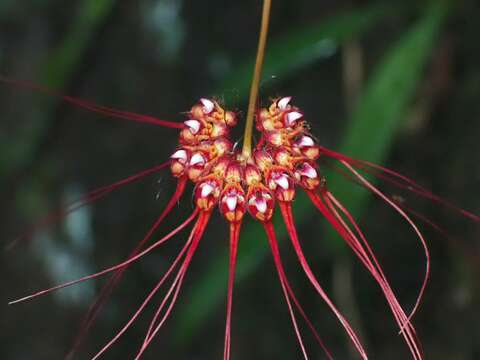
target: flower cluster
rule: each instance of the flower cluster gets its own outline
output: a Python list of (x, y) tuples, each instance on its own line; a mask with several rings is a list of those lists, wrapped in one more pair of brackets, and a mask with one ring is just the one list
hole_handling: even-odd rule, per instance
[[(430, 266), (428, 249), (424, 238), (403, 207), (366, 179), (360, 171), (369, 171), (396, 186), (452, 208), (476, 222), (480, 222), (480, 217), (456, 207), (421, 187), (408, 178), (391, 170), (365, 161), (353, 159), (317, 144), (310, 132), (303, 113), (291, 103), (291, 97), (276, 98), (268, 108), (256, 110), (256, 128), (260, 135), (252, 153), (237, 150), (230, 136), (231, 128), (237, 124), (237, 114), (222, 108), (216, 101), (203, 98), (188, 111), (188, 119), (182, 123), (161, 120), (151, 116), (116, 110), (67, 96), (62, 96), (63, 99), (76, 105), (105, 115), (180, 130), (179, 146), (166, 162), (90, 192), (83, 198), (57, 213), (52, 214), (29, 230), (28, 234), (45, 225), (61, 218), (71, 212), (106, 195), (119, 188), (170, 166), (171, 173), (177, 180), (176, 190), (155, 222), (125, 261), (93, 274), (49, 288), (11, 302), (18, 303), (71, 285), (107, 274), (113, 273), (88, 313), (70, 355), (74, 353), (96, 318), (100, 310), (128, 266), (164, 243), (194, 222), (187, 241), (171, 265), (129, 320), (117, 333), (92, 359), (98, 359), (119, 339), (138, 317), (167, 280), (177, 271), (175, 277), (157, 309), (135, 359), (140, 359), (169, 316), (176, 301), (188, 269), (214, 209), (218, 205), (221, 214), (228, 221), (230, 229), (230, 254), (224, 351), (224, 360), (230, 360), (231, 315), (237, 251), (241, 224), (246, 212), (262, 223), (270, 245), (276, 269), (296, 335), (304, 358), (308, 356), (296, 318), (296, 313), (300, 314), (329, 359), (333, 358), (297, 299), (284, 270), (272, 221), (275, 205), (279, 208), (295, 253), (306, 276), (315, 290), (336, 316), (361, 357), (367, 359), (367, 353), (349, 322), (336, 307), (320, 284), (310, 266), (297, 233), (291, 205), (297, 189), (303, 189), (322, 216), (343, 239), (379, 286), (414, 360), (423, 359), (422, 349), (411, 320), (418, 307), (426, 286)], [(316, 162), (320, 155), (337, 161), (358, 184), (373, 193), (391, 207), (410, 225), (423, 245), (426, 257), (425, 276), (414, 307), (408, 314), (398, 300), (380, 264), (361, 229), (346, 207), (330, 192)], [(191, 215), (173, 230), (152, 244), (148, 244), (165, 218), (171, 213), (175, 205), (185, 192), (187, 181), (194, 183), (195, 208)]]
[[(414, 309), (409, 315), (405, 313), (398, 301), (364, 235), (349, 212), (327, 189), (325, 180), (319, 173), (316, 161), (322, 153), (339, 160), (363, 186), (380, 196), (404, 217), (411, 225), (424, 245), (428, 261), (428, 252), (423, 237), (405, 213), (352, 167), (350, 159), (319, 146), (309, 132), (309, 127), (302, 112), (291, 104), (291, 96), (274, 100), (268, 108), (258, 109), (256, 113), (256, 128), (261, 135), (251, 155), (236, 150), (230, 137), (229, 128), (237, 123), (235, 113), (225, 110), (215, 101), (202, 98), (190, 111), (179, 136), (180, 145), (171, 156), (171, 172), (178, 179), (180, 184), (184, 184), (187, 178), (195, 184), (194, 199), (199, 216), (198, 221), (201, 225), (194, 231), (197, 241), (192, 247), (196, 247), (214, 207), (218, 205), (221, 213), (230, 224), (230, 267), (227, 300), (227, 316), (224, 359), (229, 360), (231, 308), (236, 256), (240, 225), (246, 211), (263, 224), (272, 252), (280, 281), (298, 340), (305, 358), (308, 358), (297, 324), (292, 303), (318, 339), (318, 335), (296, 298), (287, 279), (280, 256), (274, 228), (271, 221), (277, 202), (295, 252), (306, 275), (317, 292), (336, 315), (361, 356), (366, 359), (367, 355), (358, 337), (348, 322), (338, 310), (320, 285), (308, 263), (296, 230), (291, 204), (294, 199), (297, 185), (306, 192), (315, 206), (352, 249), (380, 286), (414, 358), (422, 359), (421, 350), (410, 320), (418, 305), (426, 284), (430, 265), (427, 261), (426, 276)], [(326, 354), (331, 357), (325, 347)]]
[(285, 97), (273, 101), (269, 108), (260, 109), (257, 114), (257, 128), (262, 136), (251, 158), (244, 158), (241, 152), (234, 150), (229, 134), (229, 128), (237, 124), (235, 113), (223, 109), (217, 102), (204, 98), (190, 110), (188, 120), (184, 122), (185, 128), (181, 130), (179, 138), (180, 147), (171, 156), (171, 170), (173, 175), (178, 178), (186, 176), (195, 184), (195, 199), (197, 207), (201, 210), (208, 211), (218, 203), (222, 214), (229, 222), (237, 222), (241, 220), (247, 209), (254, 218), (264, 222), (270, 220), (273, 214), (275, 199), (279, 201), (292, 201), (295, 195), (295, 184), (311, 191), (323, 183), (316, 168), (315, 162), (321, 151), (308, 131), (308, 125), (299, 109), (290, 104), (291, 98)]

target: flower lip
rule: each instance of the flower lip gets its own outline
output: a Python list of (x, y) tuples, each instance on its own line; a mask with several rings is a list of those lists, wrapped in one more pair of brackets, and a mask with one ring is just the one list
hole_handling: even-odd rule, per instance
[(223, 216), (230, 222), (236, 222), (240, 221), (243, 217), (246, 211), (245, 206), (245, 198), (243, 190), (239, 183), (234, 183), (228, 185), (223, 191), (221, 197), (220, 204), (220, 211)]
[(224, 200), (227, 206), (230, 211), (234, 211), (236, 209), (238, 201), (238, 195), (234, 194), (229, 194), (228, 196), (227, 194)]
[(199, 132), (201, 125), (201, 124), (198, 120), (192, 119), (186, 121), (183, 123), (187, 126), (191, 133), (195, 135), (196, 134)]
[(293, 97), (287, 96), (289, 97), (284, 97), (279, 100), (278, 99), (277, 105), (280, 110), (286, 110), (286, 109), (292, 98)]
[(252, 216), (262, 221), (266, 221), (270, 219), (273, 213), (274, 201), (270, 191), (261, 189), (256, 191), (251, 195), (250, 195), (248, 199), (249, 211)]
[(197, 185), (195, 189), (195, 201), (198, 208), (202, 210), (211, 210), (217, 203), (220, 195), (221, 183), (215, 179), (209, 178), (211, 179), (206, 179)]
[(215, 106), (215, 104), (210, 100), (205, 98), (201, 98), (200, 101), (202, 103), (203, 107), (203, 112), (206, 114), (210, 114), (213, 110)]
[(261, 213), (265, 213), (267, 209), (267, 203), (265, 198), (263, 197), (256, 197), (254, 200), (254, 204), (259, 212)]

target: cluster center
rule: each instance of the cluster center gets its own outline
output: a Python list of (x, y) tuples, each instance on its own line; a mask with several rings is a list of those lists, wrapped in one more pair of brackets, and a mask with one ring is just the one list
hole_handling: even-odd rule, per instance
[(171, 156), (171, 172), (176, 178), (187, 177), (195, 184), (194, 197), (196, 205), (200, 210), (209, 211), (218, 204), (223, 216), (230, 222), (239, 222), (247, 210), (255, 218), (264, 222), (271, 219), (276, 201), (288, 202), (294, 199), (296, 186), (311, 190), (323, 185), (323, 180), (319, 175), (316, 161), (320, 154), (320, 150), (314, 139), (309, 133), (309, 127), (302, 112), (291, 104), (291, 97), (284, 97), (273, 101), (269, 107), (258, 109), (255, 118), (256, 128), (261, 135), (250, 158), (245, 159), (241, 152), (234, 148), (230, 135), (230, 129), (237, 124), (237, 116), (234, 112), (224, 110), (216, 101), (203, 98), (191, 108), (179, 136), (179, 146)]

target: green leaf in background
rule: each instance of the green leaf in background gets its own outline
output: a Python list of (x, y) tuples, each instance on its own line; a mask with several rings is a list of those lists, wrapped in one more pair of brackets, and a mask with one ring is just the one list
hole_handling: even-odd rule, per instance
[[(427, 14), (407, 31), (394, 47), (390, 49), (378, 65), (352, 114), (342, 143), (339, 150), (346, 155), (370, 161), (374, 163), (382, 163), (389, 154), (395, 135), (408, 115), (409, 105), (415, 95), (417, 85), (421, 81), (423, 70), (430, 57), (438, 35), (449, 8), (446, 2), (438, 1), (428, 8)], [(328, 180), (330, 190), (345, 204), (354, 215), (359, 216), (370, 194), (357, 186), (353, 186), (341, 175), (337, 173), (332, 173)], [(342, 251), (347, 249), (343, 242), (337, 241), (328, 241), (334, 251)], [(339, 239), (330, 227), (327, 239)]]
[[(80, 9), (79, 14), (75, 19), (59, 47), (49, 55), (44, 65), (40, 67), (39, 78), (39, 83), (49, 88), (60, 90), (69, 82), (76, 70), (82, 62), (85, 54), (99, 28), (103, 23), (115, 4), (115, 0), (84, 0)], [(34, 152), (44, 137), (51, 122), (53, 110), (60, 99), (50, 98), (37, 105), (35, 114), (42, 114), (43, 119), (37, 119), (28, 126), (22, 129), (22, 133), (15, 137), (15, 142), (2, 136), (0, 140), (0, 173), (11, 173), (16, 169), (20, 168), (34, 157)]]
[(90, 45), (99, 28), (103, 23), (112, 10), (115, 0), (84, 0), (79, 13), (69, 31), (65, 36), (61, 46), (51, 54), (41, 73), (41, 83), (50, 88), (56, 89), (61, 88), (69, 81), (75, 70), (83, 62), (83, 56)]
[[(268, 44), (263, 67), (263, 77), (279, 76), (286, 78), (300, 68), (309, 65), (314, 62), (331, 56), (337, 48), (368, 30), (394, 7), (389, 7), (375, 5), (338, 14), (322, 21), (308, 26), (299, 28), (277, 39), (272, 39)], [(223, 93), (229, 89), (235, 89), (240, 98), (244, 99), (248, 96), (255, 60), (254, 56), (237, 67), (235, 71), (220, 84), (217, 93)]]
[[(345, 154), (379, 163), (385, 159), (391, 146), (396, 132), (408, 112), (408, 107), (414, 96), (416, 88), (422, 76), (422, 71), (428, 60), (437, 37), (448, 12), (445, 3), (439, 1), (432, 4), (420, 20), (412, 26), (387, 53), (377, 66), (355, 108), (345, 130), (345, 136), (339, 150)], [(187, 342), (224, 300), (226, 291), (228, 253), (226, 251), (222, 258), (213, 262), (187, 298), (189, 302), (185, 310), (179, 315), (176, 334), (179, 342)], [(237, 282), (247, 277), (260, 264), (267, 252), (268, 247), (260, 225), (248, 221), (242, 232), (238, 257)], [(336, 18), (331, 18), (327, 23), (319, 27), (317, 42), (326, 34), (340, 44), (353, 36), (355, 31), (365, 30), (369, 24), (363, 22), (356, 26), (344, 21), (348, 18), (352, 21), (358, 18), (359, 12), (354, 15), (342, 15), (336, 23)], [(341, 186), (341, 176), (334, 174), (329, 180), (330, 187), (342, 200), (349, 209), (358, 216), (362, 207), (367, 199), (368, 193), (359, 191), (351, 184)], [(297, 224), (307, 221), (312, 216), (311, 206), (304, 195), (299, 194), (294, 208)], [(284, 54), (281, 62), (276, 66), (271, 55), (266, 63), (268, 71), (285, 72), (292, 68), (287, 61), (296, 61)], [(313, 60), (318, 57), (313, 50), (309, 57), (307, 50), (308, 46), (299, 47), (295, 53), (304, 63), (308, 59)], [(231, 79), (236, 79), (243, 85), (234, 85), (244, 91), (248, 88), (246, 70), (243, 70)], [(284, 226), (277, 226), (279, 237), (286, 236)], [(309, 43), (315, 43), (314, 31), (310, 28)], [(288, 44), (295, 44), (294, 35), (290, 34)], [(272, 45), (273, 53), (279, 51), (276, 45)], [(347, 27), (342, 29), (341, 23)]]

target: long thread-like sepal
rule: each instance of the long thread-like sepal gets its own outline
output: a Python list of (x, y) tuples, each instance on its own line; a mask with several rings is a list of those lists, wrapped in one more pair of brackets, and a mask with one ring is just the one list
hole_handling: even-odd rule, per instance
[(417, 184), (414, 180), (391, 169), (363, 160), (355, 159), (321, 146), (319, 146), (322, 154), (340, 161), (373, 174), (373, 175), (398, 187), (414, 193), (420, 196), (453, 210), (467, 218), (480, 223), (480, 216), (461, 208), (447, 200), (433, 193), (429, 190)]
[(308, 278), (318, 293), (331, 309), (340, 321), (359, 353), (363, 359), (369, 359), (357, 335), (349, 323), (335, 306), (319, 283), (312, 271), (308, 262), (305, 257), (303, 250), (299, 241), (295, 226), (291, 209), (291, 204), (286, 202), (280, 202), (280, 207), (285, 224), (294, 248), (301, 265)]
[[(135, 359), (136, 360), (140, 359), (142, 355), (161, 328), (169, 316), (175, 304), (185, 276), (194, 254), (197, 249), (201, 239), (209, 221), (211, 215), (211, 211), (201, 211), (199, 217), (191, 235), (191, 243), (181, 267), (174, 281), (156, 312), (154, 317), (151, 322), (145, 337), (144, 342)], [(171, 296), (171, 301), (163, 316), (157, 324), (156, 323), (167, 301)]]
[(104, 275), (126, 266), (134, 262), (140, 258), (147, 254), (153, 250), (175, 235), (189, 224), (198, 214), (198, 210), (195, 210), (183, 223), (168, 234), (135, 256), (123, 262), (111, 267), (105, 269), (99, 272), (74, 280), (55, 286), (51, 288), (40, 291), (28, 296), (9, 302), (9, 306), (10, 305), (22, 302), (36, 297), (41, 296), (60, 289), (82, 282)]
[(224, 351), (224, 360), (230, 360), (231, 336), (231, 320), (233, 297), (233, 292), (235, 276), (235, 271), (237, 255), (239, 236), (240, 234), (241, 222), (230, 222), (230, 240), (229, 263), (229, 271), (228, 282), (227, 299), (226, 322), (225, 328)]
[(179, 129), (183, 128), (183, 123), (180, 123), (162, 120), (152, 116), (139, 114), (132, 112), (119, 110), (96, 104), (90, 101), (66, 95), (64, 95), (46, 87), (25, 81), (15, 80), (0, 76), (0, 82), (41, 92), (61, 99), (67, 102), (90, 111), (105, 115), (109, 117), (125, 119), (137, 122), (146, 123), (164, 127)]
[[(411, 352), (414, 359), (423, 359), (422, 351), (416, 335), (416, 332), (395, 296), (369, 246), (367, 246), (368, 252), (364, 249), (361, 243), (352, 231), (339, 215), (334, 208), (329, 208), (324, 203), (319, 195), (312, 191), (307, 192), (312, 201), (326, 219), (333, 227), (337, 232), (347, 243), (365, 266), (370, 272), (381, 288), (396, 320), (401, 330), (401, 332)], [(365, 244), (368, 244), (365, 239), (362, 232), (361, 237)], [(369, 252), (374, 259), (375, 265), (369, 256)]]
[(278, 246), (274, 229), (272, 222), (265, 222), (264, 226), (271, 249), (275, 264), (279, 277), (285, 299), (287, 303), (290, 315), (294, 328), (303, 355), (306, 360), (308, 357), (298, 325), (296, 319), (292, 306), (290, 299), (289, 293), (284, 281), (285, 275), (281, 261)]
[(416, 225), (413, 221), (396, 203), (391, 200), (377, 188), (356, 171), (351, 165), (344, 161), (341, 163), (350, 170), (366, 187), (383, 200), (403, 217), (415, 232), (423, 247), (426, 259), (426, 266), (424, 279), (418, 296), (414, 307), (409, 317), (409, 319), (411, 318), (418, 308), (420, 304), (422, 298), (428, 281), (430, 270), (430, 257), (428, 247), (425, 239), (420, 231)]
[[(187, 241), (179, 254), (162, 278), (148, 295), (144, 301), (127, 323), (122, 328), (91, 360), (96, 360), (116, 342), (132, 324), (138, 317), (143, 310), (148, 304), (159, 289), (171, 274), (174, 269), (177, 265), (181, 258), (186, 253), (185, 258), (172, 285), (164, 298), (160, 307), (152, 321), (152, 323), (147, 334), (147, 338), (149, 336), (153, 326), (161, 310), (172, 293), (172, 289), (177, 286), (179, 279), (181, 281), (195, 251), (205, 228), (209, 218), (209, 214), (204, 213), (200, 213)], [(141, 352), (149, 345), (144, 343)], [(198, 214), (197, 210), (194, 214)]]
[[(90, 307), (81, 325), (71, 350), (70, 350), (65, 359), (71, 359), (78, 348), (83, 341), (86, 335), (112, 292), (121, 279), (124, 272), (127, 268), (127, 265), (117, 270), (102, 288), (97, 298)], [(180, 177), (178, 181), (176, 189), (173, 195), (170, 199), (165, 208), (144, 237), (136, 246), (129, 255), (127, 259), (129, 259), (137, 255), (151, 238), (166, 216), (169, 214), (184, 192), (187, 181), (187, 177)]]
[(152, 174), (156, 173), (170, 165), (170, 160), (159, 165), (150, 168), (108, 185), (100, 187), (89, 192), (83, 197), (68, 204), (64, 207), (47, 215), (42, 219), (28, 228), (27, 228), (25, 232), (19, 236), (8, 245), (7, 249), (11, 249), (19, 242), (29, 238), (40, 229), (58, 221), (75, 211), (107, 195), (113, 191), (126, 185), (141, 179)]

